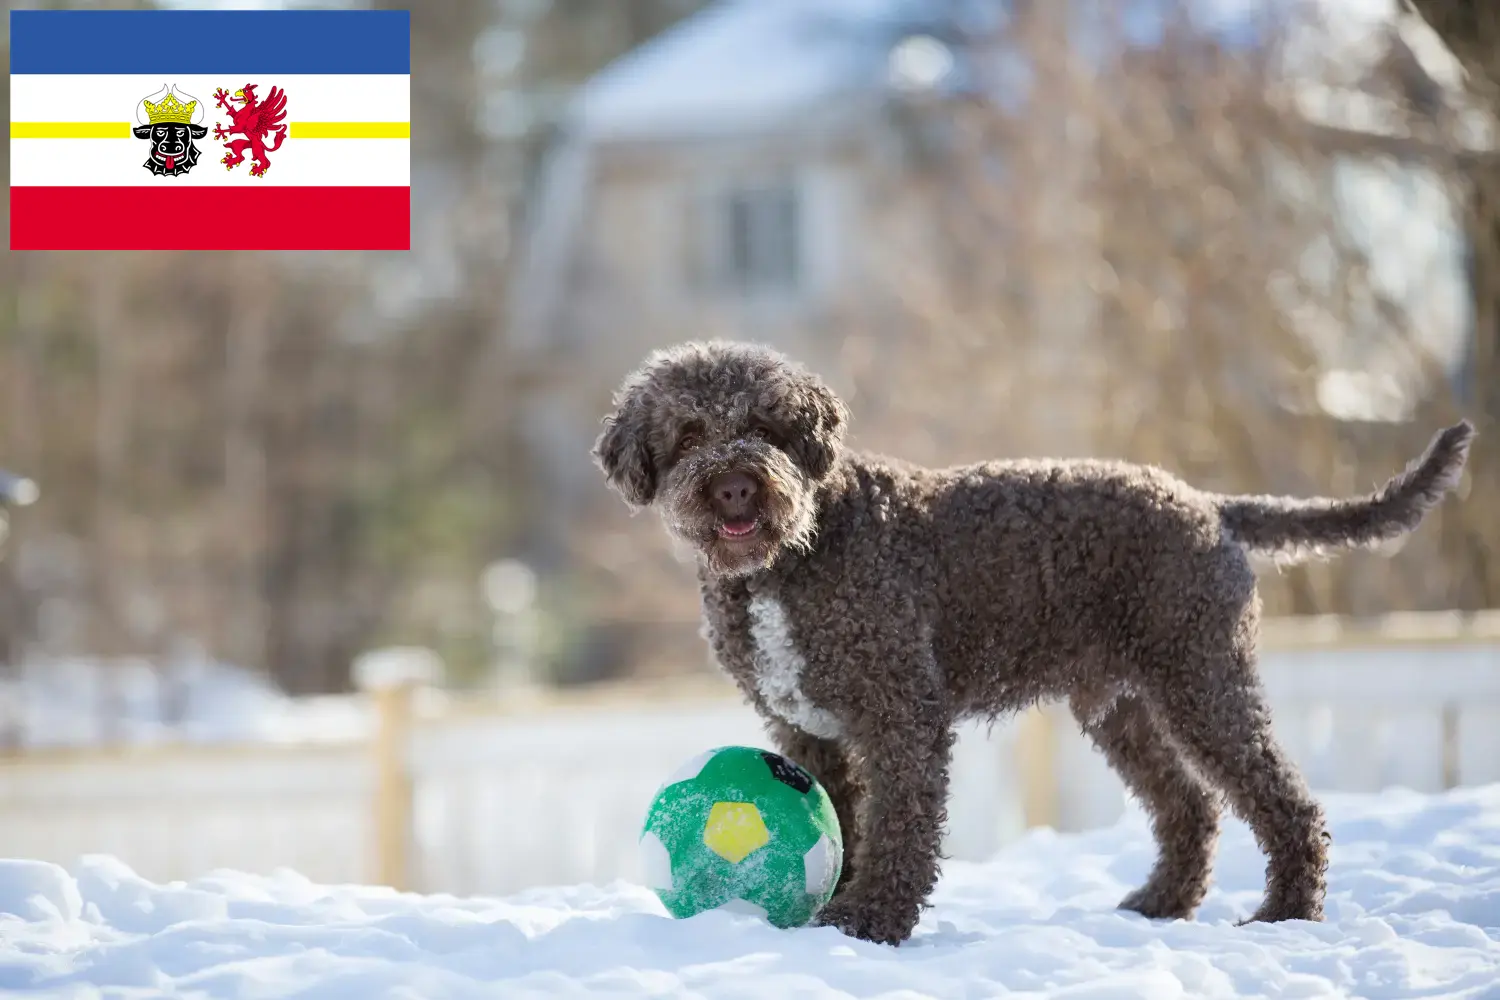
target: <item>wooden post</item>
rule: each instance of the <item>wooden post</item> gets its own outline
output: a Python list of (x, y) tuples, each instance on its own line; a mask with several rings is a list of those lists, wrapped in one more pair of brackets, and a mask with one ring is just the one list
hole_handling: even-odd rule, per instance
[(1017, 763), (1022, 783), (1022, 808), (1025, 826), (1029, 828), (1044, 826), (1057, 827), (1059, 819), (1056, 750), (1052, 721), (1044, 708), (1034, 707), (1020, 718), (1016, 744)]
[(371, 696), (374, 710), (374, 730), (370, 739), (375, 783), (373, 805), (373, 882), (407, 892), (412, 886), (411, 869), (415, 782), (411, 764), (413, 707), (417, 689), (442, 677), (442, 662), (433, 651), (416, 647), (395, 647), (363, 653), (355, 662), (354, 677), (357, 687)]
[(377, 721), (373, 744), (376, 783), (375, 792), (375, 882), (404, 891), (409, 888), (410, 833), (414, 788), (406, 763), (406, 750), (408, 746), (413, 685), (407, 682), (377, 688), (373, 692)]
[(1459, 735), (1460, 731), (1460, 721), (1459, 706), (1450, 700), (1444, 703), (1441, 709), (1442, 769), (1442, 786), (1444, 790), (1450, 790), (1458, 786), (1462, 779)]

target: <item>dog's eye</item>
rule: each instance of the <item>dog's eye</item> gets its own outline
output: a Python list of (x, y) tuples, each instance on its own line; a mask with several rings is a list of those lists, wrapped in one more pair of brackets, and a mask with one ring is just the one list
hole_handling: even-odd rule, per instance
[(753, 438), (760, 440), (768, 440), (771, 434), (767, 428), (760, 426), (756, 426), (751, 429), (750, 433)]
[(680, 439), (677, 446), (677, 451), (679, 455), (687, 453), (697, 448), (700, 442), (698, 436), (694, 434), (687, 434)]

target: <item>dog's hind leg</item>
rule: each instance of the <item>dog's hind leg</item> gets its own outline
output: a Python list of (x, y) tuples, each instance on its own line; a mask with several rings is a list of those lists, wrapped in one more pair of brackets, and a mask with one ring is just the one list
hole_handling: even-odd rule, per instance
[(840, 827), (843, 850), (843, 864), (835, 897), (852, 881), (858, 851), (859, 835), (857, 821), (862, 788), (856, 780), (845, 751), (834, 741), (814, 736), (774, 718), (767, 727), (781, 753), (806, 769), (825, 789), (833, 803)]
[(1236, 814), (1249, 825), (1262, 852), (1268, 856), (1265, 897), (1251, 920), (1276, 921), (1289, 919), (1322, 920), (1328, 858), (1326, 823), (1323, 811), (1311, 793), (1297, 768), (1273, 736), (1271, 715), (1254, 668), (1253, 655), (1240, 647), (1183, 660), (1176, 669), (1149, 674), (1151, 703), (1155, 713), (1201, 773), (1225, 792)]
[(1151, 918), (1190, 918), (1207, 893), (1219, 831), (1221, 810), (1219, 794), (1192, 771), (1143, 700), (1133, 695), (1121, 695), (1109, 706), (1099, 711), (1076, 695), (1069, 703), (1083, 730), (1150, 816), (1159, 855), (1146, 882), (1123, 899), (1119, 906)]

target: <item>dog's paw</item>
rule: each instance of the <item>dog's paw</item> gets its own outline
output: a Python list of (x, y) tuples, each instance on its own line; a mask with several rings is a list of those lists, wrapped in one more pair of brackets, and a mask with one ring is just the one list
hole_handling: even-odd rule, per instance
[(1320, 896), (1309, 894), (1281, 896), (1272, 896), (1263, 901), (1255, 913), (1239, 922), (1241, 926), (1253, 923), (1265, 922), (1269, 923), (1293, 920), (1320, 922), (1325, 919), (1323, 900)]
[(1149, 919), (1191, 919), (1197, 908), (1197, 903), (1174, 893), (1167, 892), (1158, 887), (1148, 883), (1125, 896), (1117, 906), (1121, 909), (1136, 913)]
[(814, 920), (815, 925), (833, 927), (851, 937), (880, 944), (897, 945), (909, 938), (917, 922), (917, 913), (914, 907), (909, 918), (890, 909), (848, 898), (834, 898), (822, 909)]

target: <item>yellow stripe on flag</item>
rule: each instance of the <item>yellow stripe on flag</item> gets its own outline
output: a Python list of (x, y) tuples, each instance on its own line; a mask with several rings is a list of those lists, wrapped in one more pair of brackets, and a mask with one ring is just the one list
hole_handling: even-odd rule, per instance
[(328, 122), (294, 121), (289, 123), (290, 127), (289, 138), (330, 139), (410, 139), (410, 122)]
[(10, 122), (10, 135), (11, 139), (76, 139), (131, 138), (131, 125), (127, 122)]
[[(410, 122), (295, 122), (289, 122), (289, 137), (315, 139), (410, 139)], [(12, 122), (10, 126), (11, 139), (72, 139), (131, 138), (133, 126), (128, 122)]]

